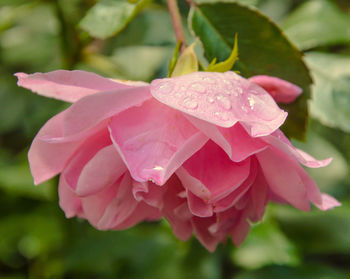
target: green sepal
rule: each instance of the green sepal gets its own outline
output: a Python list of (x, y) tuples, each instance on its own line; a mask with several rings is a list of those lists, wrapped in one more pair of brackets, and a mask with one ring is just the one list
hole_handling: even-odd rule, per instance
[(177, 63), (178, 59), (178, 57), (181, 45), (182, 45), (182, 42), (178, 42), (175, 47), (173, 55), (169, 63), (168, 70), (168, 77), (171, 77)]
[(236, 32), (235, 36), (234, 45), (232, 51), (230, 55), (226, 60), (222, 62), (216, 63), (216, 57), (213, 59), (205, 71), (210, 72), (225, 72), (230, 70), (233, 68), (234, 64), (238, 59), (238, 35)]
[(180, 56), (173, 71), (171, 75), (173, 77), (189, 74), (198, 71), (198, 59), (195, 53), (194, 48), (195, 43), (193, 43), (183, 51), (183, 52)]

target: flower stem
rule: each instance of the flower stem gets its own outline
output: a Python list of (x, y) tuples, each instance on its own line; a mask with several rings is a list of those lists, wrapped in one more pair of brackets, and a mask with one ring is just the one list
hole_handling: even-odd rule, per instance
[(171, 16), (172, 24), (174, 29), (176, 40), (176, 41), (181, 43), (181, 47), (180, 52), (181, 52), (185, 49), (186, 45), (185, 35), (184, 30), (182, 24), (181, 17), (178, 6), (177, 1), (178, 0), (167, 0), (167, 4), (169, 12)]

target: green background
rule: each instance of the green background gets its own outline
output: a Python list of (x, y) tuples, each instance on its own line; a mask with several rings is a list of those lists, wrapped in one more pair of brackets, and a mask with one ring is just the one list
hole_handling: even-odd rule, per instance
[[(156, 77), (165, 77), (175, 44), (170, 18), (163, 1), (140, 1), (136, 3), (114, 0), (91, 1), (87, 0), (0, 0), (0, 279), (41, 278), (189, 278), (211, 279), (220, 278), (325, 278), (350, 278), (350, 177), (349, 172), (350, 150), (350, 50), (350, 1), (312, 0), (308, 1), (276, 0), (254, 0), (228, 1), (224, 4), (211, 0), (217, 11), (230, 4), (241, 14), (249, 14), (252, 9), (271, 18), (285, 33), (290, 40), (303, 51), (314, 82), (311, 88), (310, 117), (302, 119), (308, 126), (305, 143), (293, 142), (317, 158), (334, 157), (333, 164), (323, 169), (314, 169), (310, 171), (322, 190), (338, 198), (344, 205), (329, 212), (320, 212), (314, 208), (308, 213), (302, 213), (289, 206), (270, 205), (262, 223), (254, 225), (250, 235), (241, 247), (236, 248), (229, 242), (224, 246), (220, 245), (214, 254), (209, 253), (193, 238), (187, 242), (181, 242), (174, 237), (166, 221), (143, 223), (126, 231), (101, 232), (94, 229), (84, 220), (66, 219), (57, 204), (57, 177), (35, 188), (30, 174), (26, 154), (33, 138), (41, 126), (51, 117), (68, 106), (68, 104), (38, 96), (16, 86), (15, 72), (45, 72), (61, 68), (89, 70), (110, 77), (149, 81)], [(243, 62), (252, 68), (258, 66), (253, 54), (248, 56), (249, 43), (245, 46), (247, 38), (254, 38), (254, 34), (242, 34), (241, 46)], [(187, 3), (179, 1), (185, 23), (189, 11)], [(207, 12), (204, 2), (198, 1), (198, 12)], [(118, 20), (104, 28), (100, 21)], [(299, 121), (300, 115), (292, 109), (292, 119)], [(284, 75), (294, 78), (286, 64)], [(212, 19), (215, 25), (215, 17), (221, 18), (222, 14), (212, 14)], [(241, 24), (255, 18), (243, 17)], [(203, 36), (192, 26), (196, 34), (203, 40)], [(304, 111), (306, 96), (302, 104), (298, 104)], [(309, 80), (306, 75), (295, 80)], [(206, 52), (203, 57), (211, 58), (211, 53)], [(187, 29), (187, 36), (191, 41), (191, 32)], [(289, 131), (296, 131), (292, 123)], [(266, 20), (259, 16), (256, 20)], [(256, 68), (258, 73), (264, 70)]]

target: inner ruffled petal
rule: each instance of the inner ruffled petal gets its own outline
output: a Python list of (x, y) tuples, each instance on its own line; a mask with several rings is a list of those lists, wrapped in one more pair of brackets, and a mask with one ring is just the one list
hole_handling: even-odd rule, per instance
[(131, 174), (134, 179), (140, 182), (151, 180), (159, 185), (164, 184), (167, 180), (181, 165), (186, 160), (204, 145), (208, 138), (194, 127), (181, 113), (166, 106), (155, 100), (149, 100), (139, 107), (134, 107), (113, 117), (109, 125), (111, 137), (116, 147), (119, 151), (128, 167)]
[(225, 152), (215, 143), (213, 141), (209, 141), (205, 146), (184, 163), (182, 169), (177, 172), (177, 173), (185, 188), (189, 189), (194, 194), (208, 202), (214, 202), (227, 196), (241, 185), (247, 178), (250, 172), (250, 158), (238, 163), (232, 162)]

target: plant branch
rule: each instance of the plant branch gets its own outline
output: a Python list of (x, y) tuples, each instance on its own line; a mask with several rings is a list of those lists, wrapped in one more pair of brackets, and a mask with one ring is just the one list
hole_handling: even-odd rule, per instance
[(180, 52), (181, 52), (185, 49), (186, 45), (185, 35), (181, 19), (181, 17), (177, 3), (177, 0), (167, 0), (167, 4), (169, 12), (171, 16), (172, 24), (174, 29), (176, 40), (176, 41), (181, 43), (181, 47)]

